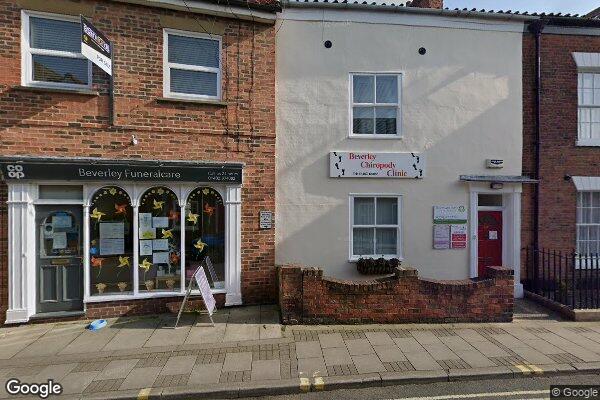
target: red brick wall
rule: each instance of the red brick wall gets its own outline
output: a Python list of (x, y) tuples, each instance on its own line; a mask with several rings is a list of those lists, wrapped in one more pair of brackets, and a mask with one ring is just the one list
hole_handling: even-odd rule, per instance
[[(188, 13), (115, 2), (84, 0), (72, 2), (93, 7), (93, 13), (86, 16), (113, 41), (115, 48), (115, 127), (108, 127), (106, 76), (94, 65), (94, 87), (101, 95), (89, 95), (25, 91), (21, 89), (21, 58), (20, 49), (21, 11), (16, 1), (0, 0), (0, 138), (0, 156), (14, 155), (215, 161), (245, 162), (242, 196), (242, 292), (244, 303), (272, 302), (276, 299), (274, 259), (274, 230), (259, 230), (259, 210), (274, 210), (274, 183), (275, 120), (274, 109), (275, 49), (273, 25), (199, 15), (194, 17), (208, 24), (224, 24), (222, 89), (225, 106), (202, 104), (158, 102), (162, 95), (162, 35), (161, 16), (186, 17), (193, 21)], [(3, 290), (6, 285), (6, 239), (0, 235), (0, 299), (6, 299)], [(0, 221), (6, 220), (6, 207), (2, 202)], [(130, 146), (132, 133), (140, 140), (137, 146)], [(4, 300), (0, 304), (0, 311), (6, 307)]]
[(378, 323), (433, 322), (507, 322), (512, 320), (514, 300), (514, 290), (513, 269), (501, 267), (487, 267), (487, 279), (479, 281), (464, 280), (456, 281), (439, 281), (419, 279), (416, 270), (411, 268), (397, 268), (395, 276), (374, 281), (360, 281), (354, 282), (325, 278), (321, 269), (296, 266), (284, 266), (277, 269), (280, 288), (280, 305), (283, 324)]
[[(600, 176), (600, 149), (596, 147), (577, 147), (577, 68), (572, 56), (572, 52), (600, 52), (600, 36), (582, 36), (543, 34), (541, 38), (542, 87), (541, 94), (541, 136), (540, 205), (539, 236), (540, 246), (558, 250), (572, 250), (576, 244), (576, 190), (572, 181), (565, 180), (564, 176)], [(533, 35), (525, 34), (523, 41), (523, 112), (524, 134), (523, 167), (525, 173), (534, 176), (535, 158), (535, 44)], [(522, 218), (522, 246), (529, 246), (533, 244), (533, 187), (524, 184)]]

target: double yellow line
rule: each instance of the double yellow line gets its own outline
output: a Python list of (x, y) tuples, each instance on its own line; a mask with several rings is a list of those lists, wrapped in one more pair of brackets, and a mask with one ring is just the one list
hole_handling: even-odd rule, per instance
[(519, 364), (514, 366), (523, 373), (523, 375), (538, 374), (543, 374), (544, 372), (541, 368), (533, 364)]

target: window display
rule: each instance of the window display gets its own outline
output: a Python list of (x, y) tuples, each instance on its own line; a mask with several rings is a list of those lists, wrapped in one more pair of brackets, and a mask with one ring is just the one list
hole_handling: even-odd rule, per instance
[(185, 234), (186, 284), (188, 284), (198, 266), (202, 263), (207, 255), (210, 259), (210, 265), (205, 265), (212, 289), (223, 289), (225, 281), (225, 219), (223, 199), (217, 190), (209, 187), (202, 187), (196, 189), (189, 195), (185, 211)]
[(180, 209), (177, 197), (173, 191), (165, 187), (154, 187), (146, 191), (143, 195), (140, 202), (138, 217), (139, 243), (139, 292), (158, 291), (180, 291), (181, 272), (180, 261), (181, 257), (180, 242), (181, 233), (180, 224)]
[[(133, 215), (130, 198), (124, 190), (115, 186), (100, 188), (92, 198), (90, 209), (90, 245), (89, 249), (90, 255), (90, 295), (102, 295), (129, 292), (133, 290), (132, 284), (133, 276), (131, 267), (133, 251), (133, 226), (132, 221)], [(68, 223), (59, 219), (58, 223)]]

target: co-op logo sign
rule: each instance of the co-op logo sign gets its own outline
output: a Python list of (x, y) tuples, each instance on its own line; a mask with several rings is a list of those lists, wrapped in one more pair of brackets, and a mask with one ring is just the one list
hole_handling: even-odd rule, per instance
[(13, 179), (21, 179), (25, 178), (25, 174), (23, 171), (23, 166), (21, 165), (7, 165), (6, 170), (7, 168), (7, 174), (8, 178)]

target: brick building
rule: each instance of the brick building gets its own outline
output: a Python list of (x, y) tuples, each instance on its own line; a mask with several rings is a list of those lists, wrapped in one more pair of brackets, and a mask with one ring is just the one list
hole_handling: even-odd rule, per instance
[[(187, 281), (207, 254), (213, 262), (207, 273), (218, 303), (228, 305), (275, 301), (274, 229), (259, 229), (259, 211), (274, 212), (275, 90), (275, 13), (279, 7), (276, 1), (229, 1), (227, 8), (211, 1), (164, 1), (52, 0), (1, 0), (0, 9), (0, 163), (4, 177), (0, 184), (0, 324), (25, 322), (37, 317), (78, 316), (98, 317), (161, 311), (180, 300)], [(108, 75), (81, 55), (81, 14), (113, 43), (114, 106), (110, 103)]]
[[(529, 25), (529, 30), (523, 36), (523, 172), (540, 180), (538, 185), (525, 187), (523, 195), (522, 242), (524, 247), (544, 249), (580, 254), (584, 257), (600, 253), (600, 148), (600, 43), (600, 21), (592, 14), (584, 17), (543, 16)], [(539, 49), (539, 94), (538, 98), (537, 53)], [(523, 254), (523, 268), (527, 263)]]

